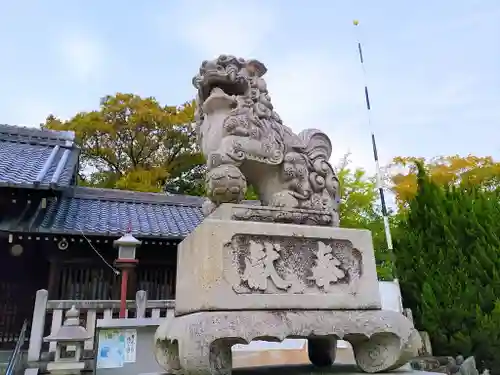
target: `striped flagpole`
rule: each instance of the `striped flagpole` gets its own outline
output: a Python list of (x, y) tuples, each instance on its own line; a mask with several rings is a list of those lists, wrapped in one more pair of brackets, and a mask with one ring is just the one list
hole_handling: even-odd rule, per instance
[[(379, 192), (382, 211), (385, 234), (387, 246), (393, 265), (393, 271), (395, 272), (394, 258), (392, 238), (389, 223), (388, 213), (385, 198), (384, 191), (382, 183), (380, 166), (379, 162), (375, 136), (371, 119), (371, 107), (367, 83), (367, 79), (361, 43), (358, 37), (357, 44), (360, 62), (363, 71), (364, 85), (364, 92), (369, 124), (371, 133), (371, 137), (373, 153), (376, 169), (376, 184)], [(355, 27), (359, 25), (358, 21), (354, 19), (353, 24)]]

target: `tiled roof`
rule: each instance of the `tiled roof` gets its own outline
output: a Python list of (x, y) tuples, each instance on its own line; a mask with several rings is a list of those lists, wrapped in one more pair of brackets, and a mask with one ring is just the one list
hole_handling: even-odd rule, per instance
[(57, 196), (51, 196), (29, 200), (15, 215), (0, 212), (0, 230), (12, 232), (48, 233), (62, 235), (92, 235), (119, 236), (127, 232), (129, 228), (136, 237), (168, 238), (183, 238), (198, 226), (203, 218), (201, 207), (204, 198), (186, 196), (79, 187), (73, 186), (78, 164), (79, 149), (74, 145), (74, 132), (61, 132), (5, 125), (0, 125), (0, 186), (59, 190)]
[[(24, 208), (19, 209), (17, 216), (0, 214), (0, 232), (64, 235), (106, 236), (117, 237), (124, 234), (130, 229), (133, 235), (139, 238), (172, 239), (182, 239), (200, 225), (204, 218), (201, 207), (206, 198), (202, 197), (179, 195), (169, 195), (162, 193), (148, 193), (111, 189), (104, 189), (85, 187), (70, 187), (61, 192), (59, 197), (52, 197), (46, 198), (46, 206), (39, 200), (29, 200)], [(261, 205), (259, 201), (242, 201), (243, 204)]]
[(74, 132), (60, 132), (0, 124), (0, 186), (5, 186), (48, 189), (62, 189), (71, 185), (74, 179), (78, 162), (79, 150), (74, 143)]
[(59, 200), (50, 204), (37, 230), (39, 232), (59, 234), (74, 234), (118, 236), (124, 234), (130, 228), (133, 235), (138, 237), (167, 238), (183, 238), (197, 227), (203, 219), (201, 207), (204, 198), (176, 195), (170, 196), (158, 193), (144, 193), (106, 189), (87, 188), (79, 187), (66, 191)]

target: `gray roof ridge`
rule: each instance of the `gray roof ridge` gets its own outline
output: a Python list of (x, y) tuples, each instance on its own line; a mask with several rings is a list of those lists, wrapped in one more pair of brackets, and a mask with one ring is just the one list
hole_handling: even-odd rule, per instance
[(108, 201), (114, 201), (139, 204), (143, 203), (148, 204), (156, 204), (182, 206), (202, 207), (201, 206), (205, 198), (204, 197), (184, 195), (168, 195), (164, 193), (142, 192), (127, 190), (77, 186), (68, 188), (64, 192), (62, 197), (81, 199)]
[(19, 126), (17, 125), (0, 124), (0, 139), (6, 141), (10, 141), (39, 143), (44, 144), (42, 143), (61, 142), (66, 142), (65, 147), (71, 147), (74, 145), (75, 137), (76, 136), (74, 131), (60, 131), (48, 129), (42, 129), (38, 127)]

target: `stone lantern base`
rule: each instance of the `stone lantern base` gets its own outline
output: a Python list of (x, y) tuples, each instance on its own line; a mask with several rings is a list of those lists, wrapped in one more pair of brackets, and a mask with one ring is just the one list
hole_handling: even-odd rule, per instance
[(72, 374), (79, 375), (85, 367), (85, 363), (81, 362), (73, 361), (69, 362), (63, 361), (58, 362), (49, 362), (47, 365), (47, 370), (52, 374), (68, 375)]

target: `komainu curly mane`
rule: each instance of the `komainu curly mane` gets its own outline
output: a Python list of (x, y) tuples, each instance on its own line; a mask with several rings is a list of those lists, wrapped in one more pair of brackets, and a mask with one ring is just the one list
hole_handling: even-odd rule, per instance
[(255, 187), (263, 205), (268, 206), (304, 209), (329, 212), (336, 215), (333, 225), (338, 225), (339, 186), (338, 179), (329, 161), (332, 150), (331, 142), (327, 135), (316, 129), (307, 129), (296, 135), (282, 121), (274, 109), (263, 77), (268, 69), (258, 60), (247, 60), (228, 55), (221, 55), (217, 59), (203, 62), (198, 73), (193, 79), (193, 85), (198, 89), (196, 118), (199, 144), (207, 160), (208, 171), (206, 178), (207, 194), (209, 201), (205, 208), (206, 214), (222, 203), (239, 203), (244, 197), (247, 187), (247, 182)]

